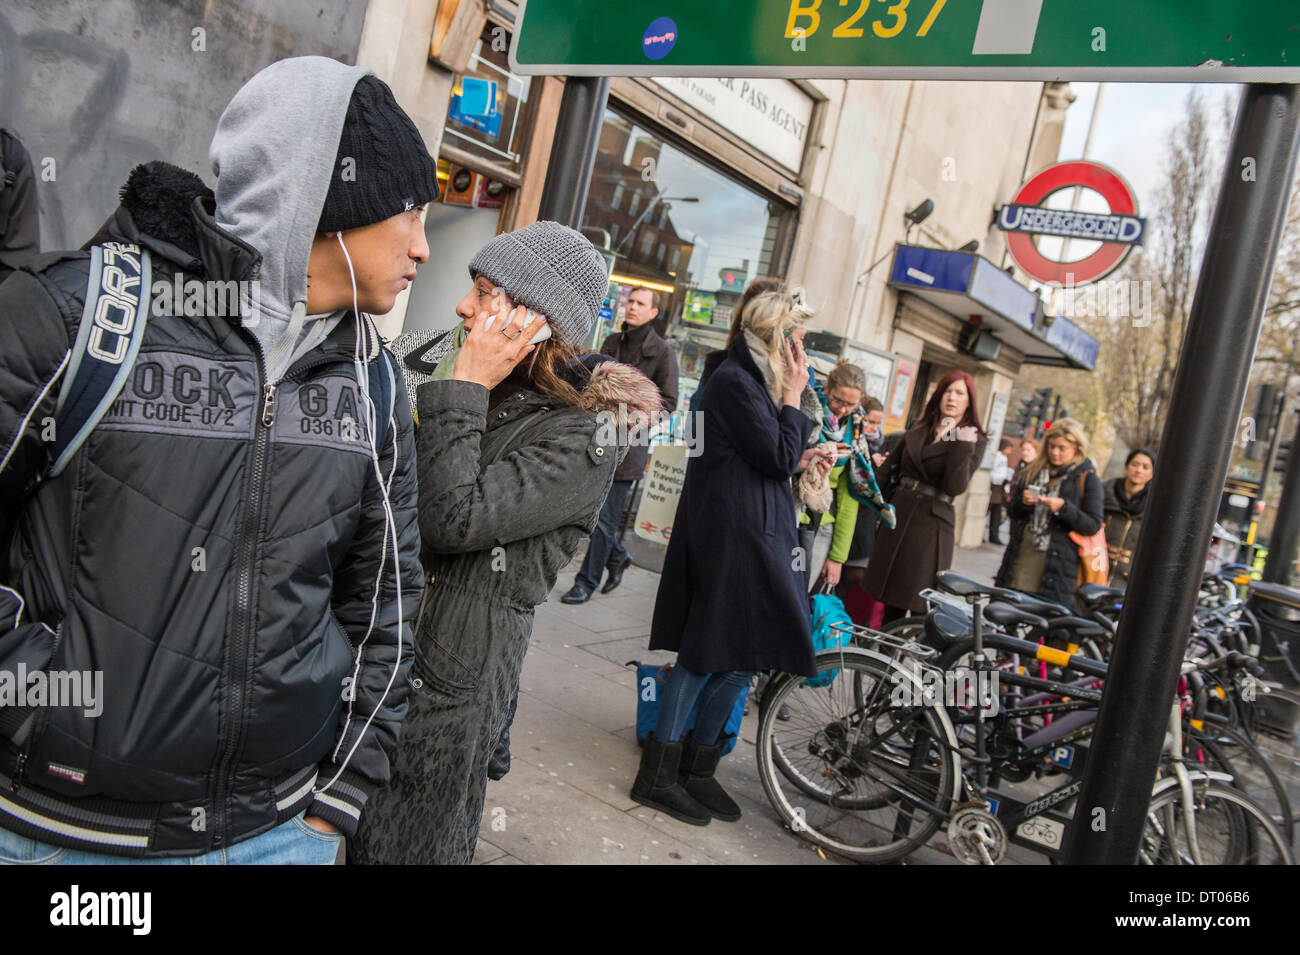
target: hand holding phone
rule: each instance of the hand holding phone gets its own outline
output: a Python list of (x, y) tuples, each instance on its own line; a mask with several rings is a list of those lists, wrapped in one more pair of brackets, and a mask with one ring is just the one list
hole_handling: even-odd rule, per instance
[(535, 343), (543, 340), (551, 334), (544, 316), (520, 306), (508, 313), (502, 325), (500, 312), (484, 315), (483, 320), (468, 333), (457, 355), (452, 376), (455, 380), (477, 383), (490, 390), (506, 378), (536, 347)]
[[(541, 317), (543, 324), (530, 340), (528, 344), (536, 344), (552, 336), (552, 332), (546, 317), (530, 309), (526, 309), (526, 316), (521, 324), (526, 325), (530, 323), (536, 318)], [(484, 323), (484, 331), (490, 331), (496, 323), (499, 313), (488, 316)], [(517, 306), (512, 302), (507, 301), (506, 306), (507, 322), (510, 314)]]

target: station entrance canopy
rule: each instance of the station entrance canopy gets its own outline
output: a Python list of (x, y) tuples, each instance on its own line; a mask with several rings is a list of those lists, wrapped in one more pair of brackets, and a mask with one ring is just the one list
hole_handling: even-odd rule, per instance
[(989, 260), (977, 254), (899, 244), (896, 248), (888, 282), (891, 287), (911, 293), (964, 322), (978, 315), (980, 327), (993, 333), (999, 340), (1023, 353), (1025, 364), (1053, 365), (1090, 370), (1094, 370), (1100, 344), (1063, 315), (1046, 320), (1039, 297)]

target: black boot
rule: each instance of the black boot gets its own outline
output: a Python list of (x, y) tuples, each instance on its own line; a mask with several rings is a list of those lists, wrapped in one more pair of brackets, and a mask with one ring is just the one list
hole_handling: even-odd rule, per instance
[(657, 741), (652, 733), (646, 737), (639, 769), (631, 791), (631, 798), (637, 802), (662, 812), (681, 821), (694, 825), (707, 825), (711, 819), (710, 812), (687, 793), (677, 778), (683, 747), (682, 742), (666, 743)]
[(683, 753), (679, 777), (687, 793), (710, 812), (713, 817), (723, 821), (734, 822), (741, 818), (741, 810), (714, 777), (722, 752), (723, 744), (727, 738), (724, 733), (712, 746), (701, 745), (691, 732), (683, 742)]

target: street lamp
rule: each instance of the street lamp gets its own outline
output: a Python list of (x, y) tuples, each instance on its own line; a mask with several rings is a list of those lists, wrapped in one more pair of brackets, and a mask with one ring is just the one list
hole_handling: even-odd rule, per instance
[(652, 200), (647, 204), (646, 208), (638, 217), (615, 249), (615, 254), (621, 254), (625, 245), (635, 234), (638, 228), (653, 209), (659, 204), (671, 201), (698, 203), (699, 197), (679, 197), (663, 196)]

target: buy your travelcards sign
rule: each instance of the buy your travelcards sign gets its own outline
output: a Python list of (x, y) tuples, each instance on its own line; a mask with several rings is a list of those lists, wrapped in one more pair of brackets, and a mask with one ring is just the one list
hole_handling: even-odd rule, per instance
[(1288, 0), (878, 0), (538, 0), (521, 0), (509, 58), (514, 73), (613, 76), (827, 77), (857, 79), (964, 79), (1225, 82), (1300, 82), (1300, 2)]

